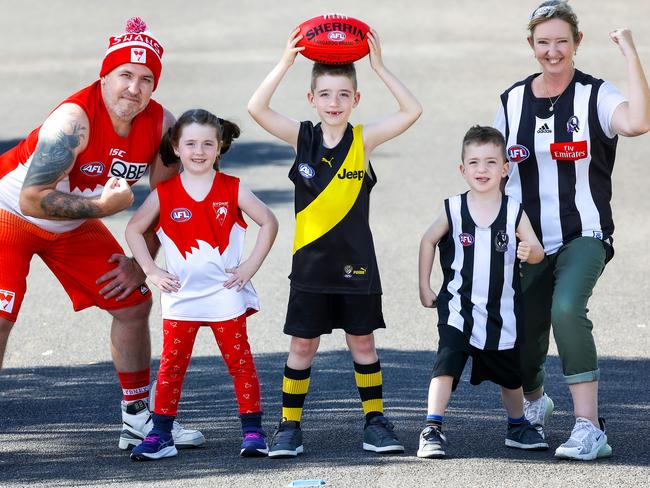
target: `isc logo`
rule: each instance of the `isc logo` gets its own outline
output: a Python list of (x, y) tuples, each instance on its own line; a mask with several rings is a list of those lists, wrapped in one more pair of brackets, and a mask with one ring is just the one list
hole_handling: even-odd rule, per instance
[(525, 160), (530, 156), (530, 152), (525, 146), (521, 145), (514, 145), (509, 147), (507, 151), (508, 155), (508, 159), (510, 162), (517, 163), (521, 162)]
[(339, 42), (343, 41), (346, 39), (346, 35), (344, 32), (340, 31), (333, 31), (328, 34), (328, 39), (332, 41)]
[(147, 163), (136, 163), (123, 161), (114, 157), (108, 174), (113, 177), (123, 178), (129, 181), (137, 181), (143, 176), (147, 169)]
[(171, 219), (175, 221), (180, 223), (188, 221), (192, 216), (191, 210), (184, 208), (174, 208), (171, 213)]
[(88, 176), (98, 176), (104, 173), (105, 167), (103, 163), (98, 161), (99, 162), (92, 162), (84, 164), (80, 167), (80, 171), (84, 174)]

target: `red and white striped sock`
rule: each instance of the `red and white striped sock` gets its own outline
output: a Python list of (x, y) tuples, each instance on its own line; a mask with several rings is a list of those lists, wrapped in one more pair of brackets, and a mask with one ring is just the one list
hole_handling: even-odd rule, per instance
[(142, 399), (147, 399), (149, 395), (150, 385), (150, 367), (144, 370), (135, 372), (117, 372), (122, 389), (123, 395), (123, 400), (128, 403)]

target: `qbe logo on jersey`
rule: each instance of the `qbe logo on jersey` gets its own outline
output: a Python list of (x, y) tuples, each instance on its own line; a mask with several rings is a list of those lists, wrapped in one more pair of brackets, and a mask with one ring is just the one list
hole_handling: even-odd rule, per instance
[(0, 310), (8, 313), (12, 313), (14, 304), (15, 297), (15, 293), (11, 291), (7, 290), (0, 289)]
[(148, 165), (147, 163), (137, 163), (124, 161), (114, 157), (109, 170), (109, 176), (126, 179), (127, 181), (132, 182), (138, 181), (146, 172)]

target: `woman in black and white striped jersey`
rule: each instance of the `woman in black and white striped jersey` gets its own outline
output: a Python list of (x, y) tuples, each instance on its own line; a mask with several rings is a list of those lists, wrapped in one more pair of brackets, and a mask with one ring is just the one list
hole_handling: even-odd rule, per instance
[(615, 29), (608, 35), (618, 45), (627, 66), (629, 94), (627, 100), (613, 85), (574, 69), (574, 57), (583, 37), (575, 13), (565, 1), (544, 1), (533, 13), (529, 22), (529, 43), (542, 71), (514, 84), (501, 95), (501, 103), (494, 125), (505, 135), (511, 167), (505, 192), (521, 201), (545, 250), (546, 258), (538, 265), (524, 265), (522, 282), (526, 336), (522, 349), (522, 370), (527, 418), (542, 430), (553, 409), (553, 402), (544, 392), (544, 366), (552, 324), (565, 378), (572, 396), (576, 421), (571, 437), (555, 451), (557, 457), (588, 460), (611, 455), (602, 419), (598, 417), (598, 384), (600, 376), (591, 322), (587, 316), (587, 302), (606, 262), (613, 256), (612, 237), (614, 227), (611, 210), (611, 179), (618, 135), (631, 136), (641, 135), (650, 129), (650, 90), (629, 28)]

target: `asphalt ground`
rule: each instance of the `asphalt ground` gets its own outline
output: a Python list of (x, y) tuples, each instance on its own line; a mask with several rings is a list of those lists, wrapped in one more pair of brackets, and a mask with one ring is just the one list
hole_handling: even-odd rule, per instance
[[(648, 373), (650, 369), (649, 290), (647, 167), (650, 136), (620, 140), (614, 178), (615, 258), (606, 268), (590, 303), (602, 374), (600, 401), (614, 458), (592, 463), (555, 461), (551, 451), (567, 438), (573, 424), (570, 401), (554, 347), (549, 356), (547, 390), (557, 404), (549, 432), (550, 452), (526, 453), (504, 447), (505, 417), (495, 385), (470, 386), (465, 376), (451, 403), (444, 425), (451, 442), (447, 461), (421, 461), (414, 456), (426, 409), (427, 387), (436, 349), (435, 313), (420, 307), (417, 291), (417, 252), (420, 236), (438, 212), (445, 197), (465, 189), (457, 170), (461, 138), (470, 124), (491, 124), (502, 90), (538, 69), (525, 40), (527, 19), (537, 3), (526, 1), (389, 2), (385, 1), (280, 2), (272, 5), (256, 1), (135, 2), (0, 1), (0, 147), (8, 148), (34, 128), (61, 99), (96, 79), (109, 34), (120, 33), (128, 16), (142, 15), (165, 47), (163, 76), (155, 98), (177, 115), (191, 107), (203, 107), (242, 125), (242, 136), (224, 160), (224, 171), (238, 176), (272, 208), (281, 223), (276, 244), (254, 280), (264, 309), (250, 319), (249, 331), (262, 383), (266, 429), (271, 432), (282, 408), (279, 388), (289, 339), (281, 333), (287, 298), (293, 225), (292, 188), (286, 176), (293, 157), (292, 151), (257, 127), (245, 110), (248, 97), (280, 57), (288, 31), (304, 19), (333, 10), (365, 20), (379, 31), (386, 65), (408, 85), (424, 105), (424, 115), (407, 133), (377, 149), (372, 158), (379, 182), (373, 193), (371, 220), (384, 289), (384, 314), (389, 327), (376, 335), (383, 367), (386, 410), (407, 450), (404, 455), (382, 457), (362, 452), (362, 417), (350, 360), (341, 332), (323, 337), (304, 414), (305, 454), (297, 460), (242, 459), (237, 456), (240, 439), (236, 405), (229, 377), (208, 331), (200, 331), (186, 381), (179, 419), (206, 434), (207, 446), (158, 463), (133, 463), (117, 447), (120, 393), (108, 348), (108, 315), (95, 309), (74, 313), (62, 288), (38, 258), (33, 260), (23, 309), (11, 338), (0, 379), (0, 485), (5, 486), (183, 486), (286, 486), (292, 479), (323, 478), (329, 486), (650, 486)], [(650, 4), (641, 0), (622, 2), (573, 0), (585, 38), (576, 58), (577, 68), (610, 81), (627, 93), (625, 63), (606, 34), (615, 27), (630, 26), (646, 69), (650, 69)], [(273, 107), (299, 120), (315, 117), (306, 100), (310, 63), (299, 57), (274, 99)], [(365, 59), (357, 64), (362, 101), (351, 117), (353, 123), (372, 121), (397, 107)], [(160, 311), (156, 298), (151, 323), (155, 371), (161, 344)], [(131, 211), (105, 220), (120, 240)], [(140, 203), (146, 194), (146, 185), (135, 187)], [(253, 244), (256, 230), (251, 225), (247, 243)], [(434, 273), (434, 286), (440, 283), (440, 272)]]

